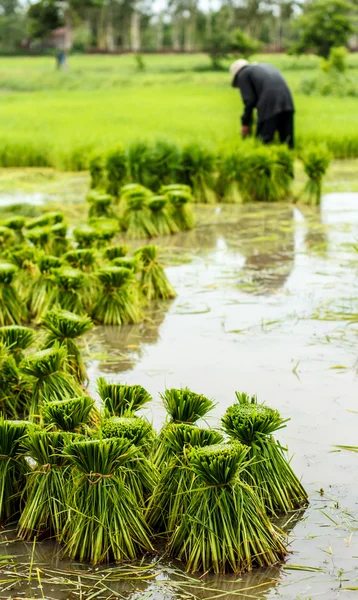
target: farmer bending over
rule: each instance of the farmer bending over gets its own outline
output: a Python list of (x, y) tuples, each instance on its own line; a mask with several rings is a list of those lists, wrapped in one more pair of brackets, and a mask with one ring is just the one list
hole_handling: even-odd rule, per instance
[(230, 66), (230, 72), (232, 76), (232, 86), (240, 89), (245, 108), (242, 117), (242, 137), (244, 138), (251, 134), (252, 116), (255, 107), (258, 113), (256, 137), (261, 139), (265, 145), (273, 141), (276, 130), (282, 143), (287, 143), (290, 148), (294, 148), (294, 107), (291, 93), (284, 78), (276, 68), (268, 64), (258, 63), (249, 64), (247, 60), (239, 59)]

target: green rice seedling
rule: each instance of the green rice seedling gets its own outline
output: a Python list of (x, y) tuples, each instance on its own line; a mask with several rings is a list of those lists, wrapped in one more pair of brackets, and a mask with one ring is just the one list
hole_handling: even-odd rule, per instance
[(0, 251), (2, 252), (15, 244), (17, 240), (15, 234), (13, 230), (9, 228), (4, 226), (0, 226)]
[(217, 186), (221, 201), (224, 203), (232, 203), (239, 204), (243, 202), (241, 191), (242, 180), (243, 176), (243, 163), (242, 156), (237, 149), (228, 153), (224, 154), (220, 160), (219, 169), (219, 176)]
[(68, 248), (68, 240), (66, 237), (68, 228), (66, 223), (60, 222), (49, 227), (50, 236), (50, 240), (49, 253), (58, 256), (62, 256), (64, 252), (66, 252)]
[(46, 253), (50, 254), (52, 249), (51, 246), (52, 241), (52, 237), (51, 230), (49, 226), (45, 226), (39, 227), (29, 229), (26, 233), (26, 237), (35, 247), (35, 248), (43, 250)]
[(90, 397), (86, 395), (81, 395), (79, 397), (53, 401), (45, 401), (41, 410), (44, 422), (48, 426), (55, 428), (60, 431), (66, 431), (76, 433), (83, 433), (89, 425), (93, 422), (95, 410), (95, 401)]
[(158, 260), (158, 247), (154, 245), (142, 246), (136, 250), (135, 255), (140, 260), (140, 278), (139, 283), (141, 292), (148, 302), (155, 299), (168, 299), (175, 298), (176, 292), (168, 280), (163, 267)]
[(117, 257), (119, 258), (115, 258), (111, 261), (111, 265), (118, 267), (123, 267), (133, 272), (133, 273), (137, 273), (140, 267), (139, 260), (135, 257)]
[(67, 267), (63, 267), (58, 269), (57, 269), (54, 275), (54, 280), (57, 287), (56, 300), (56, 304), (62, 309), (79, 314), (83, 314), (85, 311), (84, 302), (85, 304), (84, 292), (86, 285), (86, 279), (84, 273), (81, 271)]
[(69, 490), (69, 474), (68, 459), (63, 454), (63, 448), (71, 439), (69, 434), (61, 431), (48, 431), (33, 427), (29, 431), (28, 436), (23, 443), (27, 453), (35, 464), (31, 471), (27, 475), (27, 480), (23, 495), (25, 504), (20, 516), (18, 526), (18, 534), (20, 538), (27, 539), (62, 535), (67, 518), (67, 505)]
[(23, 233), (23, 229), (25, 225), (26, 219), (24, 216), (18, 215), (19, 216), (15, 216), (11, 217), (4, 221), (3, 221), (2, 225), (10, 229), (14, 232), (15, 242), (22, 243), (24, 238)]
[[(148, 149), (147, 158), (144, 171), (145, 177), (143, 183), (154, 190), (159, 190), (160, 186), (164, 184), (169, 184), (176, 181), (179, 169), (180, 169), (180, 150), (176, 144), (167, 140), (163, 140), (159, 139), (152, 144)], [(143, 177), (143, 171), (138, 175)], [(133, 180), (140, 181), (137, 177)]]
[(16, 325), (12, 325), (8, 326), (0, 327), (0, 341), (15, 359), (17, 365), (24, 357), (24, 351), (34, 343), (35, 336), (35, 332), (31, 329), (27, 327)]
[(63, 258), (72, 268), (77, 269), (84, 272), (89, 273), (93, 272), (97, 264), (97, 254), (95, 249), (89, 248), (79, 249), (71, 250), (66, 253)]
[(14, 279), (17, 272), (17, 268), (15, 265), (7, 263), (0, 263), (0, 326), (20, 324), (27, 319), (26, 311), (23, 306), (16, 290)]
[(112, 560), (116, 562), (133, 559), (145, 552), (153, 550), (149, 537), (150, 533), (135, 497), (123, 482), (122, 473), (138, 451), (126, 438), (110, 438), (71, 442), (63, 451), (73, 467), (73, 491), (70, 501), (70, 515), (62, 537), (64, 544), (64, 555), (81, 560), (88, 560), (95, 564)]
[(253, 403), (247, 403), (241, 398), (238, 403), (228, 408), (222, 420), (223, 427), (232, 439), (240, 441), (248, 448), (248, 457), (250, 461), (242, 478), (255, 489), (269, 513), (273, 514), (280, 513), (286, 513), (299, 507), (307, 502), (307, 495), (301, 483), (295, 475), (287, 458), (287, 452), (273, 437), (273, 433), (283, 428), (287, 421), (282, 419), (278, 411), (261, 404)]
[(22, 377), (15, 360), (14, 356), (10, 354), (3, 342), (0, 345), (0, 412), (7, 417), (13, 419), (17, 419), (22, 418), (28, 415), (30, 405), (32, 396), (32, 388), (31, 384), (27, 379)]
[(285, 145), (281, 146), (278, 146), (273, 149), (275, 155), (276, 165), (276, 178), (279, 189), (279, 199), (287, 201), (290, 197), (292, 192), (292, 183), (294, 179), (294, 153)]
[(123, 267), (107, 266), (99, 270), (96, 274), (97, 279), (100, 284), (102, 289), (98, 291), (98, 295), (94, 302), (93, 313), (93, 317), (96, 322), (108, 325), (121, 325), (127, 323), (135, 323), (140, 322), (142, 315), (138, 294), (137, 285), (132, 271)]
[(13, 263), (23, 272), (28, 273), (32, 277), (36, 274), (37, 270), (37, 264), (39, 255), (36, 249), (29, 245), (20, 244), (10, 249), (6, 252), (6, 259), (11, 261)]
[(85, 248), (90, 248), (93, 246), (97, 245), (98, 241), (100, 238), (100, 233), (94, 226), (86, 225), (81, 225), (74, 228), (73, 232), (73, 236), (78, 245), (78, 248), (82, 249)]
[(169, 235), (178, 232), (178, 228), (173, 219), (170, 213), (169, 206), (169, 199), (165, 196), (153, 196), (148, 203), (149, 209), (151, 212), (151, 216), (153, 223), (158, 235)]
[(111, 261), (115, 259), (116, 258), (121, 258), (127, 255), (129, 251), (129, 247), (127, 245), (121, 244), (123, 245), (118, 245), (108, 246), (108, 247), (104, 249), (103, 254), (105, 258)]
[(126, 416), (133, 416), (136, 411), (152, 400), (152, 398), (148, 392), (140, 385), (126, 385), (118, 383), (110, 383), (105, 378), (101, 377), (97, 379), (97, 387), (98, 393), (103, 403), (105, 411), (107, 415), (119, 417)]
[(61, 223), (64, 219), (64, 214), (59, 212), (49, 212), (39, 217), (34, 218), (26, 222), (26, 229), (30, 229), (46, 227), (46, 226), (53, 225), (57, 223)]
[(237, 573), (251, 570), (254, 566), (269, 567), (283, 560), (287, 552), (281, 535), (270, 522), (259, 498), (254, 491), (239, 478), (247, 466), (248, 448), (237, 443), (227, 445), (221, 444), (199, 448), (193, 448), (190, 452), (189, 464), (195, 477), (188, 509), (182, 518), (169, 543), (170, 555), (185, 561), (187, 572), (193, 573), (198, 571), (220, 573), (232, 572)]
[(92, 189), (98, 189), (104, 187), (106, 179), (105, 167), (104, 162), (103, 155), (96, 155), (92, 156), (89, 162), (90, 179), (91, 181), (90, 185)]
[(305, 172), (308, 177), (308, 179), (303, 192), (303, 199), (307, 204), (316, 205), (320, 204), (322, 192), (322, 181), (331, 161), (331, 155), (325, 146), (317, 145), (307, 149), (302, 155), (302, 158)]
[(259, 201), (260, 202), (273, 202), (280, 199), (280, 188), (277, 182), (277, 167), (275, 151), (272, 147), (255, 147), (248, 151), (243, 157), (243, 176), (241, 190), (244, 201), (249, 202)]
[(113, 214), (112, 204), (113, 198), (108, 194), (101, 193), (97, 191), (92, 191), (87, 194), (86, 199), (90, 206), (88, 215), (89, 219), (93, 219), (105, 217), (112, 218)]
[(65, 347), (56, 345), (56, 346), (37, 352), (26, 357), (20, 366), (21, 371), (32, 380), (32, 395), (29, 413), (31, 418), (38, 418), (43, 402), (48, 401), (62, 400), (65, 398), (72, 398), (81, 395), (81, 388), (73, 378), (66, 370), (67, 351)]
[(170, 213), (172, 218), (179, 230), (184, 231), (193, 229), (195, 226), (195, 218), (193, 210), (190, 204), (193, 198), (191, 193), (184, 190), (173, 190), (166, 193), (169, 199), (171, 208)]
[(216, 195), (214, 191), (214, 175), (216, 168), (216, 160), (214, 154), (196, 142), (193, 142), (183, 148), (181, 159), (181, 176), (185, 185), (190, 185), (193, 191), (194, 201), (200, 203), (216, 203)]
[(127, 178), (127, 160), (126, 153), (123, 147), (118, 147), (107, 155), (105, 166), (107, 175), (107, 191), (111, 196), (118, 197), (120, 190)]
[(123, 483), (132, 491), (138, 502), (139, 506), (144, 506), (148, 497), (152, 494), (158, 479), (158, 473), (150, 458), (149, 458), (155, 437), (155, 433), (151, 424), (147, 420), (134, 416), (132, 417), (111, 417), (103, 420), (100, 431), (103, 437), (108, 438), (124, 438), (129, 441), (137, 448), (137, 452), (128, 463), (127, 468), (122, 472)]
[(75, 341), (85, 334), (93, 328), (93, 323), (90, 317), (86, 315), (79, 315), (65, 310), (55, 309), (46, 313), (41, 324), (49, 331), (44, 343), (44, 347), (48, 348), (52, 347), (58, 343), (62, 346), (65, 346), (67, 350), (67, 368), (69, 373), (81, 384), (87, 380), (87, 373), (84, 361), (80, 349)]
[(171, 389), (167, 389), (164, 393), (160, 395), (162, 399), (164, 407), (171, 422), (188, 423), (193, 424), (201, 418), (205, 417), (209, 411), (213, 409), (215, 404), (212, 400), (205, 397), (204, 395), (196, 393), (187, 388), (177, 389), (173, 388)]
[(38, 319), (48, 310), (49, 310), (55, 301), (57, 292), (57, 286), (54, 278), (57, 269), (61, 267), (62, 262), (60, 258), (49, 255), (40, 255), (38, 262), (38, 267), (39, 273), (33, 280), (28, 295), (28, 307), (30, 318), (34, 319)]
[(149, 207), (149, 201), (147, 195), (143, 192), (134, 192), (130, 194), (127, 194), (122, 202), (123, 202), (121, 219), (123, 228), (126, 232), (127, 237), (131, 239), (142, 238), (149, 238), (157, 235), (157, 231), (154, 225)]
[(107, 219), (103, 218), (97, 220), (95, 226), (98, 234), (97, 241), (97, 246), (102, 247), (112, 241), (115, 236), (120, 230), (120, 226), (118, 221), (114, 219)]
[(129, 181), (136, 182), (146, 187), (149, 180), (150, 182), (150, 176), (148, 173), (148, 169), (150, 153), (150, 149), (146, 141), (133, 141), (128, 146), (126, 150), (128, 169), (128, 177)]
[(0, 414), (0, 516), (0, 521), (3, 522), (16, 517), (21, 507), (20, 496), (25, 483), (25, 476), (28, 470), (28, 466), (24, 456), (22, 447), (22, 443), (28, 433), (28, 423), (24, 421), (13, 421), (7, 420)]
[(181, 423), (171, 423), (163, 430), (161, 438), (165, 451), (165, 459), (160, 466), (160, 475), (159, 480), (149, 500), (147, 512), (147, 523), (159, 533), (165, 533), (167, 537), (179, 524), (188, 507), (190, 499), (190, 493), (194, 479), (193, 473), (188, 464), (188, 451), (194, 447), (202, 447), (223, 442), (223, 437), (219, 432), (208, 429), (202, 429), (193, 425)]

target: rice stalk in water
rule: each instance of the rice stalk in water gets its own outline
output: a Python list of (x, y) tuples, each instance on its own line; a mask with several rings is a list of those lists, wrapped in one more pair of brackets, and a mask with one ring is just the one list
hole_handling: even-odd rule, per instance
[(97, 390), (103, 402), (104, 407), (107, 413), (112, 416), (133, 416), (134, 413), (152, 400), (151, 396), (141, 385), (128, 385), (117, 383), (110, 383), (105, 378), (101, 377), (97, 379)]
[(331, 156), (326, 147), (317, 145), (309, 148), (303, 153), (302, 158), (305, 172), (308, 177), (308, 179), (303, 192), (303, 199), (308, 204), (315, 205), (319, 205), (320, 203), (322, 192), (322, 181), (331, 161)]
[(25, 476), (28, 470), (28, 466), (24, 456), (22, 444), (28, 432), (28, 422), (24, 421), (13, 421), (7, 420), (0, 414), (0, 521), (2, 522), (14, 518), (17, 514), (21, 506), (20, 499), (21, 492), (25, 483)]
[(141, 292), (148, 302), (155, 299), (161, 299), (165, 300), (175, 298), (176, 293), (166, 276), (164, 269), (158, 260), (158, 247), (154, 245), (146, 245), (136, 250), (135, 255), (139, 260), (140, 265), (139, 276), (140, 276), (139, 283)]
[(96, 322), (108, 325), (120, 325), (128, 323), (136, 323), (140, 322), (142, 315), (138, 294), (137, 283), (131, 270), (122, 267), (110, 266), (105, 266), (96, 273), (96, 277), (101, 287), (98, 290), (93, 309), (93, 317)]

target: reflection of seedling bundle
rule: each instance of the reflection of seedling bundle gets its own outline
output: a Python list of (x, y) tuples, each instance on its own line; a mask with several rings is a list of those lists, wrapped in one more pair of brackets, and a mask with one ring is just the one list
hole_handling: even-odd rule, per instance
[(180, 522), (187, 509), (190, 498), (190, 492), (194, 477), (188, 465), (188, 450), (193, 447), (202, 447), (223, 442), (222, 434), (213, 430), (201, 429), (193, 425), (182, 423), (171, 423), (163, 429), (161, 436), (161, 444), (165, 447), (166, 461), (163, 465), (159, 481), (152, 494), (148, 507), (148, 522), (156, 531), (170, 534)]
[(111, 438), (74, 442), (70, 443), (64, 451), (73, 468), (73, 493), (71, 499), (70, 516), (62, 538), (65, 543), (64, 549), (65, 555), (82, 560), (89, 560), (94, 564), (110, 560), (116, 561), (134, 559), (141, 553), (152, 550), (149, 538), (149, 531), (134, 495), (123, 483), (122, 472), (137, 451), (125, 438)]
[(26, 320), (26, 312), (20, 301), (13, 282), (17, 269), (15, 265), (7, 263), (0, 263), (0, 326), (8, 325), (19, 324), (24, 320)]
[(31, 428), (28, 436), (24, 443), (27, 453), (36, 464), (27, 477), (26, 487), (24, 491), (25, 505), (20, 517), (18, 527), (18, 533), (21, 538), (28, 539), (46, 534), (59, 536), (62, 532), (67, 518), (66, 508), (69, 489), (68, 482), (68, 465), (67, 458), (62, 455), (63, 446), (71, 439), (68, 434), (61, 432), (52, 432)]
[(271, 524), (257, 495), (250, 487), (239, 479), (241, 471), (245, 470), (247, 463), (246, 457), (248, 449), (240, 444), (224, 445), (220, 444), (203, 448), (194, 448), (190, 453), (190, 466), (196, 476), (188, 509), (184, 515), (170, 542), (170, 555), (185, 560), (187, 572), (205, 571), (213, 570), (216, 574), (231, 571), (236, 573), (249, 570), (254, 566), (270, 566), (283, 559), (287, 552), (279, 535)]
[(8, 326), (0, 327), (0, 340), (8, 351), (14, 358), (17, 365), (24, 357), (23, 352), (33, 344), (35, 336), (34, 332), (31, 328), (15, 325)]
[(154, 227), (156, 231), (157, 235), (169, 235), (178, 231), (178, 228), (175, 223), (168, 209), (169, 203), (168, 198), (164, 196), (154, 196), (149, 200), (148, 205), (151, 213), (151, 217)]
[(181, 160), (181, 169), (182, 181), (186, 184), (192, 186), (194, 201), (200, 203), (216, 203), (216, 195), (213, 190), (214, 184), (215, 160), (214, 154), (207, 149), (196, 143), (191, 143), (183, 149)]
[(123, 267), (107, 266), (99, 270), (96, 275), (102, 289), (98, 290), (98, 295), (95, 301), (93, 311), (93, 317), (97, 322), (109, 325), (121, 325), (127, 323), (138, 323), (141, 319), (142, 314), (139, 301), (137, 285), (132, 271)]
[(32, 378), (33, 386), (30, 415), (36, 417), (39, 413), (39, 409), (44, 401), (59, 400), (66, 398), (76, 397), (81, 391), (79, 387), (71, 376), (66, 370), (67, 349), (63, 346), (55, 346), (55, 347), (40, 351), (29, 356), (22, 363), (21, 368), (24, 373)]
[(61, 400), (44, 402), (42, 409), (42, 414), (45, 424), (49, 425), (61, 431), (76, 432), (81, 432), (86, 426), (90, 424), (94, 407), (94, 401), (90, 396), (82, 396)]
[(152, 400), (150, 395), (141, 385), (125, 385), (118, 383), (108, 383), (105, 378), (101, 377), (97, 380), (98, 392), (103, 402), (106, 412), (110, 415), (119, 417), (128, 415), (133, 416), (134, 413)]
[(169, 282), (162, 266), (158, 260), (158, 247), (154, 245), (140, 247), (135, 253), (135, 256), (140, 260), (140, 288), (142, 293), (147, 300), (162, 299), (167, 299), (174, 298), (176, 294), (174, 289)]
[(165, 194), (169, 199), (171, 207), (170, 213), (173, 220), (179, 230), (183, 231), (193, 229), (195, 226), (195, 217), (192, 208), (190, 204), (193, 199), (191, 192), (190, 187), (186, 186), (174, 185), (176, 186), (168, 186), (161, 189), (161, 193)]
[(67, 363), (69, 372), (81, 383), (84, 383), (87, 377), (85, 365), (79, 348), (75, 340), (79, 338), (93, 328), (93, 323), (89, 316), (84, 315), (80, 316), (70, 312), (62, 310), (52, 310), (46, 314), (43, 320), (43, 326), (49, 331), (44, 344), (45, 349), (51, 347), (57, 343), (67, 348)]
[(307, 502), (307, 495), (302, 485), (293, 472), (287, 459), (285, 449), (273, 439), (272, 434), (285, 426), (286, 421), (281, 418), (279, 412), (261, 404), (247, 403), (246, 397), (239, 397), (239, 402), (228, 408), (222, 420), (224, 429), (233, 439), (238, 440), (248, 447), (248, 457), (250, 461), (243, 476), (249, 485), (253, 486), (270, 513), (285, 512), (295, 509)]
[(64, 310), (80, 314), (85, 312), (84, 305), (84, 291), (86, 283), (85, 275), (81, 271), (67, 267), (62, 267), (55, 272), (54, 279), (57, 287), (56, 294), (56, 303)]
[(24, 421), (9, 421), (0, 416), (0, 453), (1, 457), (0, 462), (0, 521), (2, 522), (13, 517), (18, 513), (20, 505), (20, 495), (25, 483), (25, 476), (28, 470), (27, 464), (25, 460), (22, 444), (28, 431), (28, 423)]

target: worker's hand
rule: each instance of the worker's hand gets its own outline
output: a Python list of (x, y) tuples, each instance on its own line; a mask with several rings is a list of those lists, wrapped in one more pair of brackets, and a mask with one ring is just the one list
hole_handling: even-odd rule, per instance
[(242, 138), (245, 138), (251, 135), (251, 130), (250, 126), (244, 125), (243, 125), (241, 129)]

